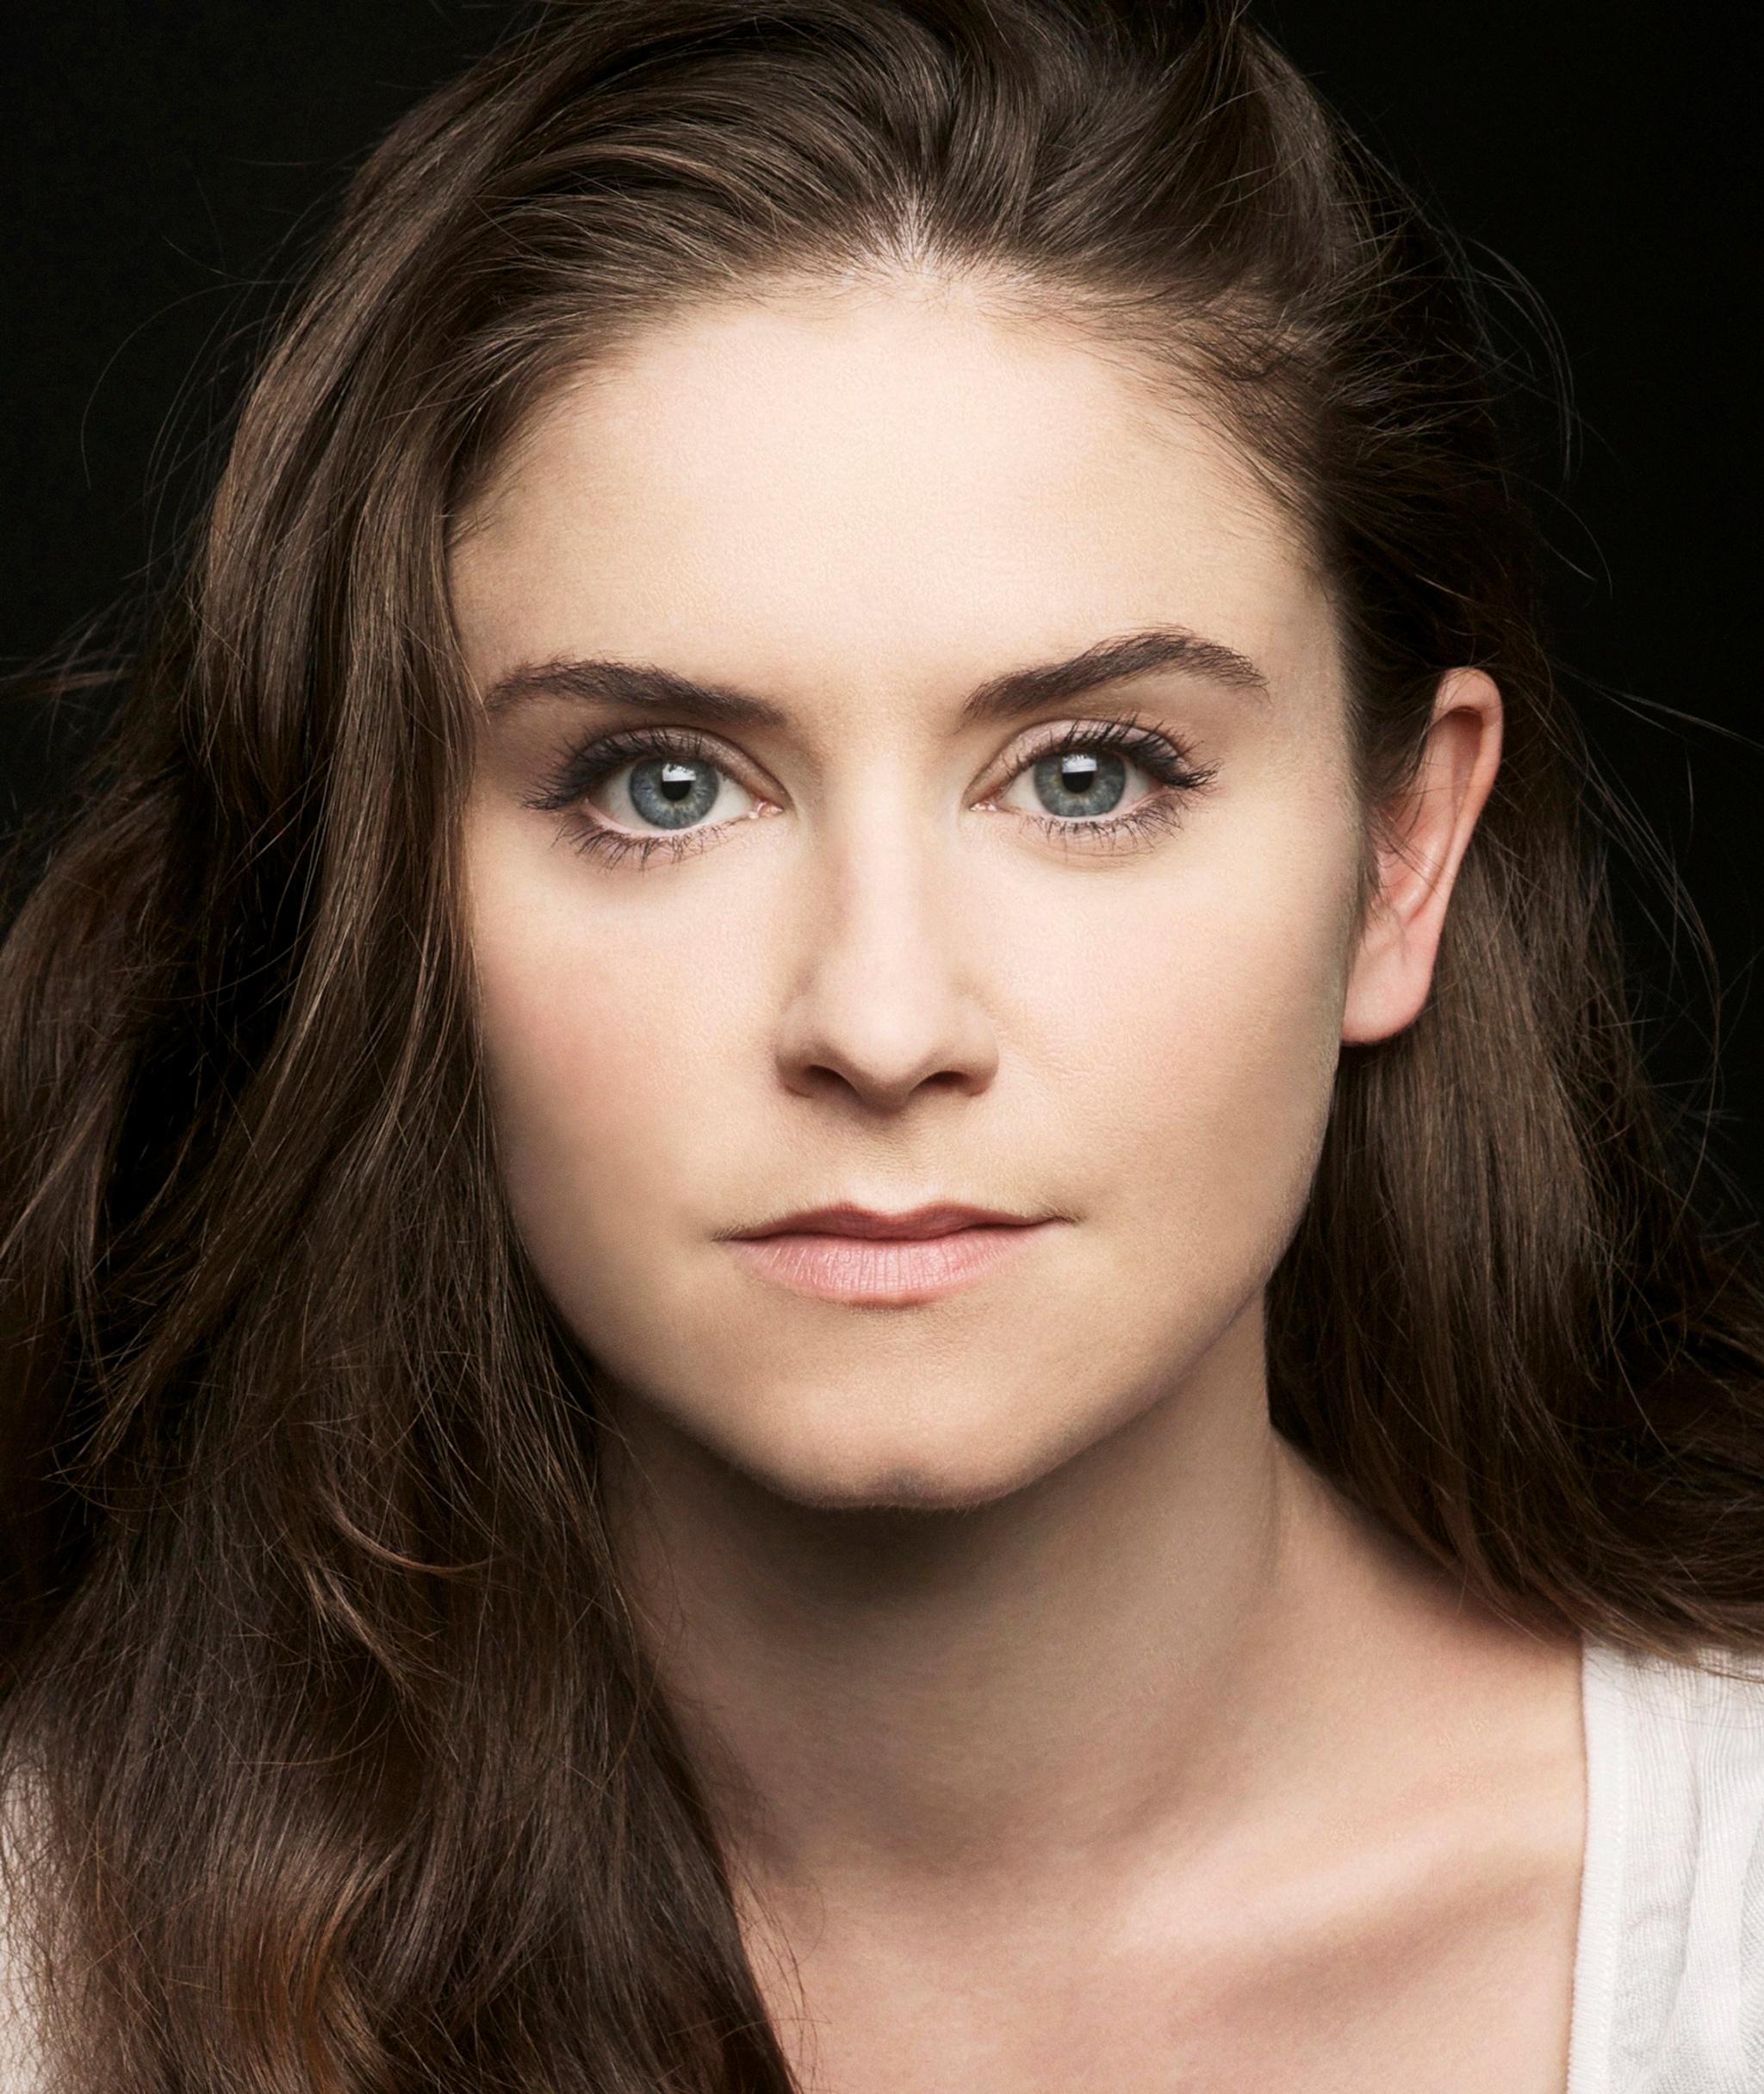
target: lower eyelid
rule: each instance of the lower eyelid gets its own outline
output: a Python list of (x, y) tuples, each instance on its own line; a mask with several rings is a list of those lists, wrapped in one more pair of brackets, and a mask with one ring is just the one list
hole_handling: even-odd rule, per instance
[(1066, 849), (1105, 852), (1151, 845), (1181, 823), (1183, 810), (1173, 795), (1161, 791), (1134, 805), (1123, 815), (1085, 821), (1044, 815), (1022, 817), (1035, 826), (1049, 842)]

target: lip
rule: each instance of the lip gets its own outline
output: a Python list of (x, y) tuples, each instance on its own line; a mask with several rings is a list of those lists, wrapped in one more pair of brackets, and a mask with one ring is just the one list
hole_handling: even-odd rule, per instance
[(1051, 1220), (949, 1203), (935, 1203), (893, 1214), (848, 1205), (805, 1210), (725, 1238), (730, 1250), (755, 1273), (797, 1293), (851, 1304), (904, 1307), (935, 1301), (978, 1282), (1053, 1226)]

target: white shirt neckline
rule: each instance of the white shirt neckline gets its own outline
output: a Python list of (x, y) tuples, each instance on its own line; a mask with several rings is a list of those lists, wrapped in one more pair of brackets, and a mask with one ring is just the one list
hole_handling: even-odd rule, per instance
[(1674, 1662), (1601, 1644), (1587, 1644), (1581, 1662), (1587, 1806), (1567, 2094), (1764, 2094), (1764, 1668), (1756, 1659), (1711, 1651), (1705, 1663)]

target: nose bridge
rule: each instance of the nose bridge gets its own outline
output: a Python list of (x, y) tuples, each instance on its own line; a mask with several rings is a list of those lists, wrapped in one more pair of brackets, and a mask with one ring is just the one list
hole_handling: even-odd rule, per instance
[(977, 991), (976, 954), (968, 950), (953, 835), (909, 780), (878, 765), (861, 786), (829, 812), (816, 844), (800, 972), (786, 1015), (780, 1042), (782, 1072), (795, 1089), (843, 1084), (872, 1107), (898, 1107), (927, 1083), (966, 1090), (984, 1088), (996, 1068), (996, 1044)]

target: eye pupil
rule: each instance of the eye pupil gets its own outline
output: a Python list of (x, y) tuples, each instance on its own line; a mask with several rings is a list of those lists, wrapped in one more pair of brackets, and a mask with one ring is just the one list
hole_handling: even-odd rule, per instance
[(1064, 819), (1094, 819), (1112, 811), (1124, 797), (1127, 780), (1127, 764), (1115, 750), (1067, 750), (1042, 758), (1034, 766), (1034, 781), (1037, 797), (1047, 812)]
[(634, 765), (630, 774), (628, 789), (630, 803), (640, 818), (655, 827), (676, 830), (696, 826), (710, 814), (719, 796), (723, 774), (711, 763), (656, 757)]

